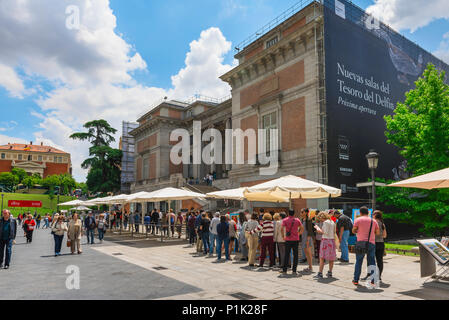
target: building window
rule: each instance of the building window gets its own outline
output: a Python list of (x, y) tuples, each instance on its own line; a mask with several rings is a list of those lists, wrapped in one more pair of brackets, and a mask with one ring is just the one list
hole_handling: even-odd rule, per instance
[(276, 36), (266, 42), (266, 49), (267, 49), (276, 44), (277, 42), (278, 44), (279, 38), (280, 37)]
[(27, 157), (28, 161), (32, 161), (32, 155), (28, 155)]
[(54, 156), (54, 163), (58, 163), (57, 162), (58, 157), (56, 156)]
[(262, 128), (266, 130), (265, 134), (266, 152), (270, 151), (271, 140), (270, 129), (277, 129), (277, 117), (276, 112), (274, 112), (263, 116), (262, 121)]
[(22, 154), (19, 154), (18, 156), (18, 160), (22, 160)]
[(6, 154), (4, 153), (1, 154), (1, 159), (6, 159)]
[(147, 157), (143, 159), (143, 175), (142, 179), (145, 180), (149, 179), (149, 165), (150, 165), (149, 161), (149, 157)]
[(40, 154), (38, 157), (38, 161), (41, 162), (43, 161), (43, 158)]

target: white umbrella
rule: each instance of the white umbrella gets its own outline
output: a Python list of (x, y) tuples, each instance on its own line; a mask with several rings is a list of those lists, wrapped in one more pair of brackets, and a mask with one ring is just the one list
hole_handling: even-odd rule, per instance
[(84, 206), (80, 206), (70, 209), (70, 211), (90, 211), (91, 209)]
[(57, 205), (59, 206), (77, 206), (84, 205), (85, 202), (80, 200), (73, 200), (65, 203), (61, 203)]
[(132, 197), (129, 195), (124, 194), (120, 195), (112, 197), (108, 200), (106, 200), (107, 202), (107, 204), (122, 204), (127, 203), (129, 198)]
[[(131, 195), (128, 200), (128, 202), (157, 202), (168, 201), (169, 207), (170, 210), (170, 201), (179, 200), (188, 200), (198, 198), (205, 198), (205, 194), (197, 193), (187, 190), (174, 188), (167, 188), (148, 193), (146, 191), (136, 195)], [(171, 227), (170, 229), (171, 223), (169, 218), (169, 236), (171, 236)], [(143, 214), (142, 217), (143, 220)]]
[[(210, 198), (221, 199), (241, 200), (245, 200), (244, 192), (249, 188), (246, 187), (241, 187), (243, 188), (232, 189), (215, 192), (207, 193), (206, 196)], [(288, 198), (279, 197), (272, 195), (268, 195), (264, 198), (263, 202), (289, 202)]]
[(198, 198), (203, 198), (207, 197), (203, 194), (190, 191), (182, 189), (172, 188), (163, 189), (148, 193), (147, 192), (136, 195), (131, 195), (128, 201), (131, 202), (156, 202), (178, 200), (188, 200)]
[(84, 204), (87, 205), (97, 205), (108, 204), (108, 201), (113, 197), (109, 196), (108, 197), (100, 198), (98, 198), (86, 201)]
[(449, 188), (449, 168), (441, 170), (409, 179), (399, 182), (388, 185), (388, 187), (397, 187), (414, 188), (431, 190), (432, 189)]
[(138, 199), (145, 199), (149, 198), (149, 192), (137, 192), (139, 193), (132, 194), (128, 196), (127, 202), (143, 202), (140, 200), (135, 200)]
[(291, 199), (316, 199), (332, 197), (333, 198), (341, 196), (341, 190), (339, 189), (321, 184), (295, 176), (289, 175), (248, 188), (244, 193), (245, 198), (250, 201), (264, 201), (264, 198), (268, 198), (272, 196)]

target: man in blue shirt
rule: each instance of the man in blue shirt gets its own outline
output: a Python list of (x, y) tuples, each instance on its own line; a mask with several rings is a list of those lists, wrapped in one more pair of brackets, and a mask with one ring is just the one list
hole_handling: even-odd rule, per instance
[(3, 210), (3, 217), (0, 221), (0, 268), (3, 268), (3, 262), (4, 264), (4, 268), (7, 269), (9, 268), (12, 252), (12, 247), (15, 237), (16, 239), (17, 224), (16, 220), (11, 217), (10, 211), (6, 210)]
[(150, 228), (151, 218), (150, 214), (146, 214), (144, 218), (144, 224), (146, 228), (146, 233), (149, 233), (150, 232)]

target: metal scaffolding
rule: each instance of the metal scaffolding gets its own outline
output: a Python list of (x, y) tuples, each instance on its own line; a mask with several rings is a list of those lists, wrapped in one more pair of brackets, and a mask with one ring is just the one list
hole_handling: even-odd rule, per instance
[(135, 145), (135, 141), (134, 137), (129, 134), (132, 130), (136, 129), (139, 125), (138, 123), (128, 122), (123, 121), (122, 126), (122, 135), (121, 139), (122, 141), (122, 150), (123, 154), (122, 158), (121, 185), (121, 192), (126, 194), (130, 194), (130, 185), (134, 182), (135, 178), (135, 168), (134, 161)]

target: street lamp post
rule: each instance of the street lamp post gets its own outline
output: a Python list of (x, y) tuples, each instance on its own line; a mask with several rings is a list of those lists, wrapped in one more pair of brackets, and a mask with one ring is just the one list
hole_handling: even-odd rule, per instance
[(372, 183), (372, 205), (373, 213), (376, 209), (376, 191), (375, 172), (376, 168), (377, 170), (379, 159), (379, 154), (374, 151), (375, 150), (370, 150), (370, 151), (366, 156), (368, 162), (368, 166), (371, 171)]

